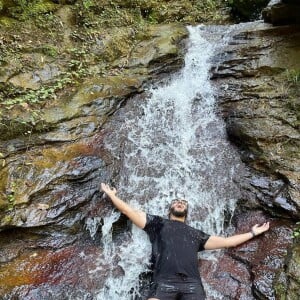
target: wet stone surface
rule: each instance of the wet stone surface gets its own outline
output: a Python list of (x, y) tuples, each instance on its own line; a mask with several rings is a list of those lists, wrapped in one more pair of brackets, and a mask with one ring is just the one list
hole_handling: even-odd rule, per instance
[[(129, 97), (143, 92), (144, 72), (142, 78), (135, 70), (133, 76), (120, 76), (88, 80), (65, 100), (45, 108), (46, 128), (27, 137), (7, 135), (6, 126), (2, 128), (0, 187), (1, 198), (0, 267), (0, 297), (6, 300), (20, 299), (24, 300), (75, 299), (95, 299), (95, 294), (103, 288), (106, 278), (122, 276), (125, 270), (117, 264), (121, 259), (118, 249), (110, 262), (104, 261), (101, 228), (104, 218), (112, 213), (112, 207), (99, 191), (99, 182), (104, 181), (113, 184), (120, 182), (120, 174), (124, 174), (124, 185), (130, 186), (128, 175), (120, 167), (120, 162), (131, 149), (124, 147), (123, 136), (132, 129), (124, 118), (126, 110), (133, 114), (141, 114), (139, 103), (145, 101), (143, 95), (134, 102), (137, 107), (132, 107), (132, 101), (127, 101)], [(239, 148), (242, 159), (250, 168), (247, 178), (236, 178), (242, 191), (234, 219), (236, 233), (249, 231), (253, 224), (271, 221), (271, 231), (219, 256), (215, 265), (210, 260), (203, 260), (200, 269), (206, 283), (228, 299), (274, 299), (276, 274), (283, 271), (287, 252), (292, 243), (291, 237), (293, 220), (299, 217), (299, 152), (297, 119), (291, 108), (297, 107), (293, 93), (290, 98), (285, 88), (287, 78), (281, 76), (284, 68), (299, 68), (299, 58), (297, 54), (299, 35), (294, 28), (273, 28), (259, 23), (248, 24), (244, 32), (237, 32), (226, 52), (218, 58), (218, 68), (212, 70), (212, 78), (219, 89), (219, 112), (226, 119), (229, 138)], [(177, 68), (178, 62), (172, 43), (165, 43), (166, 47), (147, 52), (137, 48), (135, 54), (141, 54), (139, 58), (133, 57), (130, 64), (149, 64), (154, 80), (160, 81), (160, 73), (172, 69), (172, 60)], [(299, 289), (299, 283), (293, 278), (298, 275), (299, 263), (298, 254), (299, 250), (296, 246), (285, 273), (290, 295)], [(118, 220), (114, 226), (116, 237), (129, 242), (126, 220)], [(142, 170), (140, 176), (161, 176), (165, 170)], [(119, 140), (115, 140), (115, 149), (108, 149), (103, 146), (103, 141), (114, 141), (114, 132), (119, 132)], [(164, 141), (164, 136), (157, 135), (151, 151)], [(149, 192), (140, 197), (140, 203), (144, 204), (154, 195)], [(201, 219), (207, 211), (196, 212)], [(166, 66), (164, 66), (160, 58), (166, 58)], [(131, 159), (139, 164), (137, 156)], [(146, 188), (141, 184), (140, 191)], [(165, 35), (160, 41), (165, 42)], [(295, 92), (291, 86), (290, 93)], [(151, 65), (151, 57), (155, 58)]]

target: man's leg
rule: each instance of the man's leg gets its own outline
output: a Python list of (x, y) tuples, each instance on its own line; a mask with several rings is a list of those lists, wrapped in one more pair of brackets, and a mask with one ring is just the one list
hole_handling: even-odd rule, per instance
[(178, 295), (178, 289), (176, 285), (168, 282), (161, 282), (159, 283), (152, 283), (151, 287), (150, 288), (150, 292), (148, 300), (176, 300)]
[(204, 300), (206, 299), (206, 295), (203, 288), (202, 284), (197, 283), (193, 284), (186, 284), (183, 289), (182, 291), (181, 300)]
[(197, 295), (187, 294), (189, 295), (184, 295), (179, 299), (184, 300), (206, 300), (206, 296), (202, 294), (203, 295)]

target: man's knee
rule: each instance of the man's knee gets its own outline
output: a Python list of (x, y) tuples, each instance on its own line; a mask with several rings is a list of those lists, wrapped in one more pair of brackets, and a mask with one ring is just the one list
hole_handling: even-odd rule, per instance
[(155, 298), (148, 298), (148, 300), (159, 300), (161, 299)]

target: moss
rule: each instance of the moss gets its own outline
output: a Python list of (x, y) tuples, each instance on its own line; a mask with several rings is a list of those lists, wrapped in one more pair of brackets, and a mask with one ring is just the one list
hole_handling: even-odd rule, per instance
[[(288, 82), (298, 86), (299, 88), (300, 84), (300, 70), (298, 69), (287, 69), (284, 73), (285, 76)], [(298, 58), (299, 60), (299, 56), (298, 54)]]
[[(179, 22), (192, 23), (198, 21), (217, 19), (219, 15), (218, 10), (221, 6), (222, 1), (214, 0), (197, 1), (193, 0), (179, 0), (175, 1), (159, 0), (146, 1), (142, 0), (107, 0), (103, 1), (93, 0), (78, 0), (73, 6), (74, 0), (59, 1), (59, 5), (49, 0), (13, 0), (4, 10), (7, 19), (17, 25), (5, 31), (5, 42), (0, 48), (1, 69), (0, 74), (5, 83), (0, 84), (0, 104), (3, 115), (9, 116), (0, 118), (0, 132), (4, 139), (12, 138), (33, 130), (43, 130), (43, 121), (36, 114), (32, 117), (31, 110), (36, 110), (52, 101), (61, 98), (64, 93), (76, 88), (87, 76), (103, 76), (125, 66), (128, 58), (137, 44), (141, 41), (149, 39), (149, 23), (162, 23)], [(36, 86), (18, 87), (8, 83), (7, 79), (17, 74), (23, 74), (31, 76), (33, 70), (37, 70), (37, 61), (42, 60), (41, 64), (59, 64), (61, 73), (45, 82), (36, 84)], [(66, 2), (73, 20), (70, 24), (65, 25), (65, 19), (60, 16), (65, 10), (54, 12)], [(13, 115), (9, 110), (16, 107), (19, 111), (23, 110), (22, 114)], [(39, 57), (36, 53), (43, 54)], [(69, 52), (71, 48), (76, 50)]]
[(53, 57), (56, 57), (58, 55), (58, 51), (57, 47), (50, 45), (44, 45), (41, 50), (43, 54)]
[(101, 54), (101, 58), (109, 62), (128, 54), (133, 42), (133, 40), (131, 34), (128, 30), (116, 30), (113, 35), (108, 35), (106, 40), (105, 38), (104, 43), (104, 48), (102, 53)]
[(0, 198), (0, 211), (5, 211), (6, 210), (8, 205), (7, 203), (8, 202), (3, 199), (5, 198)]
[(10, 27), (14, 25), (15, 25), (15, 23), (16, 21), (12, 18), (4, 16), (1, 16), (0, 19), (0, 25), (1, 25), (5, 27)]
[(1, 140), (4, 141), (19, 136), (23, 136), (30, 135), (34, 132), (39, 132), (43, 131), (43, 123), (42, 125), (43, 120), (41, 116), (41, 112), (37, 110), (30, 109), (26, 112), (22, 112), (21, 107), (17, 107), (15, 106), (13, 110), (8, 114), (0, 117), (0, 130)]
[(7, 9), (8, 15), (8, 16), (13, 17), (19, 20), (27, 20), (31, 18), (40, 14), (43, 14), (53, 12), (58, 8), (58, 5), (50, 1), (46, 0), (36, 0), (32, 1), (20, 0), (15, 0), (14, 2), (15, 4)]
[(119, 0), (111, 1), (104, 1), (100, 4), (95, 0), (82, 0), (77, 2), (77, 23), (84, 26), (96, 26), (101, 23), (104, 26), (108, 27), (129, 26), (140, 22), (155, 23), (164, 23), (183, 22), (189, 24), (199, 22), (215, 21), (223, 19), (223, 15), (219, 11), (225, 6), (224, 2), (217, 0), (206, 0), (202, 1), (188, 0), (166, 1), (162, 0), (143, 0), (123, 1)]
[(279, 300), (286, 300), (286, 287), (284, 283), (279, 283), (277, 284), (276, 284), (274, 288), (276, 296), (276, 299)]
[(13, 220), (13, 217), (9, 215), (5, 215), (3, 219), (1, 221), (1, 225), (4, 226), (10, 225)]

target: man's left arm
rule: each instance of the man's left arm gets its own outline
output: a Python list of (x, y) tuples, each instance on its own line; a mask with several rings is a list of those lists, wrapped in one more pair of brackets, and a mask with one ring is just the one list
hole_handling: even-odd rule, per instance
[(206, 250), (212, 250), (217, 249), (234, 247), (239, 245), (251, 239), (256, 236), (261, 234), (269, 229), (269, 222), (267, 222), (260, 226), (257, 224), (252, 227), (251, 231), (246, 233), (234, 235), (229, 237), (211, 236), (209, 238), (206, 242), (204, 246), (205, 251)]

